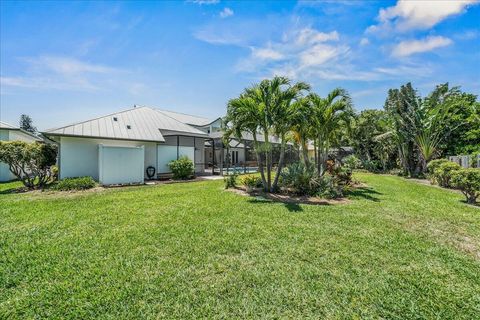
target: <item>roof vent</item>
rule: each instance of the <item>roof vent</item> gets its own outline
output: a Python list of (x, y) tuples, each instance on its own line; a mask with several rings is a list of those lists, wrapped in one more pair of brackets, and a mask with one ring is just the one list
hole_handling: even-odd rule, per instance
[(131, 126), (129, 125), (125, 126), (128, 128), (126, 129), (131, 129)]
[(118, 121), (118, 118), (117, 117), (113, 117), (113, 121)]

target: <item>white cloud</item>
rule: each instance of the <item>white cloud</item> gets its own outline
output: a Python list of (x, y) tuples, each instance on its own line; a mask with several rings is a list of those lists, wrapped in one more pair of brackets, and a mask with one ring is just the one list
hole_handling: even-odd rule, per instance
[(345, 54), (349, 49), (345, 46), (334, 46), (322, 44), (318, 44), (311, 47), (300, 53), (300, 68), (304, 68), (310, 66), (316, 66), (321, 65), (340, 56)]
[(368, 38), (362, 38), (360, 41), (360, 45), (363, 46), (368, 45), (370, 42)]
[(107, 85), (114, 79), (116, 74), (123, 71), (118, 69), (103, 65), (79, 60), (74, 58), (57, 56), (42, 56), (34, 58), (26, 58), (20, 59), (26, 63), (26, 70), (20, 75), (1, 77), (1, 82), (2, 86), (28, 88), (64, 90), (83, 91), (93, 91), (98, 90)]
[(279, 60), (283, 58), (284, 56), (281, 52), (274, 50), (270, 48), (252, 48), (252, 56), (261, 60)]
[(404, 57), (409, 56), (413, 54), (431, 51), (438, 48), (447, 46), (453, 43), (451, 39), (440, 36), (431, 36), (424, 39), (419, 40), (415, 40), (403, 41), (396, 45), (392, 51), (392, 55), (396, 57)]
[(282, 63), (284, 68), (290, 68), (289, 75), (293, 74), (305, 68), (316, 68), (328, 62), (336, 59), (347, 54), (349, 50), (348, 46), (335, 43), (339, 40), (339, 35), (337, 31), (325, 33), (311, 28), (303, 28), (301, 29), (296, 29), (288, 33), (284, 34), (282, 40), (277, 42), (269, 42), (263, 46), (255, 47), (251, 47), (251, 53), (249, 57), (240, 60), (236, 67), (238, 71), (245, 72), (254, 72), (263, 69), (263, 70), (278, 67), (278, 63)]
[(462, 0), (458, 1), (452, 0), (439, 0), (419, 1), (399, 0), (396, 5), (385, 9), (380, 9), (378, 19), (381, 22), (377, 25), (370, 26), (367, 30), (372, 32), (381, 31), (388, 31), (394, 29), (400, 31), (404, 31), (412, 29), (428, 29), (451, 16), (459, 14), (464, 12), (468, 6), (479, 3), (479, 0)]
[(333, 31), (329, 33), (325, 33), (309, 28), (304, 28), (298, 32), (297, 38), (296, 40), (297, 44), (301, 45), (308, 44), (313, 44), (321, 42), (332, 41), (338, 41), (339, 39), (339, 35), (337, 31)]
[(200, 5), (212, 5), (217, 4), (221, 1), (219, 0), (191, 0), (190, 2)]
[(223, 9), (220, 13), (221, 14), (219, 14), (221, 18), (226, 18), (230, 16), (233, 16), (234, 14), (233, 10), (227, 7)]

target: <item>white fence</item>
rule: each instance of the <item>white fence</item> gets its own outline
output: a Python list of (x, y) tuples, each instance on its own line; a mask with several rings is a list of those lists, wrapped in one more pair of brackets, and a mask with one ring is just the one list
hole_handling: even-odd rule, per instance
[(480, 168), (480, 155), (475, 156), (467, 155), (462, 155), (458, 156), (450, 156), (448, 159), (453, 162), (457, 163), (461, 166), (465, 168), (473, 167)]

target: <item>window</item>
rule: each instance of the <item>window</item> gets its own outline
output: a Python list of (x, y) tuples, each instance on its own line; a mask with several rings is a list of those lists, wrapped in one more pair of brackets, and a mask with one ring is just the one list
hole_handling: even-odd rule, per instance
[(118, 118), (117, 117), (113, 117), (113, 121), (118, 121)]
[(125, 126), (128, 128), (126, 129), (131, 129), (131, 126), (129, 125)]

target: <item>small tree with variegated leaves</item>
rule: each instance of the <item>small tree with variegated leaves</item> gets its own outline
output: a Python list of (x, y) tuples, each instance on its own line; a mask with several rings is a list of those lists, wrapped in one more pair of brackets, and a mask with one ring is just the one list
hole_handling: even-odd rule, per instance
[(8, 165), (10, 170), (27, 188), (32, 189), (41, 188), (53, 180), (52, 167), (55, 165), (57, 156), (57, 146), (52, 144), (48, 144), (41, 142), (28, 143), (20, 141), (0, 141), (0, 162), (4, 162)]

